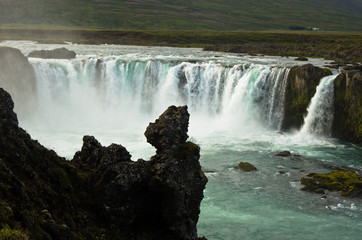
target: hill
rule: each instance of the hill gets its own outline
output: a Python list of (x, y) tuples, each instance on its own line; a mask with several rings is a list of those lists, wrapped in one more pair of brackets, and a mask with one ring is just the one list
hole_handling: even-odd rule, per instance
[(174, 0), (66, 0), (59, 1), (52, 0), (1, 0), (0, 5), (0, 27), (27, 26), (60, 27), (108, 29), (133, 29), (156, 30), (285, 30), (293, 26), (305, 28), (316, 27), (324, 30), (351, 31), (362, 31), (362, 0), (261, 0), (257, 1), (245, 0), (200, 0), (196, 1)]

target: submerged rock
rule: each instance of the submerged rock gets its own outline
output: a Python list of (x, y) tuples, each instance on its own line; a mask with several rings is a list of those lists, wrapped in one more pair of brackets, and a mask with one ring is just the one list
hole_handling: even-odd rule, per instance
[(21, 225), (19, 232), (24, 233), (27, 228), (31, 239), (147, 239), (151, 240), (166, 239), (174, 240), (197, 239), (197, 225), (203, 193), (207, 180), (198, 161), (200, 148), (191, 142), (186, 142), (187, 137), (188, 119), (187, 107), (171, 107), (153, 124), (148, 127), (148, 131), (161, 140), (151, 138), (147, 140), (161, 147), (151, 161), (131, 161), (131, 154), (122, 146), (116, 143), (104, 148), (94, 137), (84, 136), (82, 150), (76, 153), (72, 161), (67, 161), (30, 138), (28, 134), (18, 126), (17, 116), (13, 111), (14, 104), (9, 94), (0, 87), (0, 226), (8, 226), (10, 230)]
[(294, 59), (296, 61), (308, 61), (308, 58), (304, 57), (299, 57)]
[(51, 50), (45, 50), (33, 51), (28, 54), (28, 57), (36, 58), (53, 59), (72, 59), (76, 57), (76, 53), (73, 51), (71, 51), (63, 47), (64, 48), (60, 48)]
[(238, 168), (246, 172), (255, 171), (257, 171), (257, 168), (251, 164), (247, 162), (241, 162), (238, 164)]
[(362, 197), (362, 181), (360, 177), (355, 172), (340, 170), (338, 171), (333, 171), (329, 173), (325, 174), (317, 174), (315, 173), (307, 175), (312, 178), (301, 178), (300, 183), (306, 186), (301, 189), (304, 191), (308, 191), (323, 194), (325, 193), (324, 190), (335, 191), (340, 191), (342, 196), (357, 197)]
[(291, 152), (287, 151), (284, 151), (280, 152), (274, 155), (276, 156), (287, 157), (291, 156)]

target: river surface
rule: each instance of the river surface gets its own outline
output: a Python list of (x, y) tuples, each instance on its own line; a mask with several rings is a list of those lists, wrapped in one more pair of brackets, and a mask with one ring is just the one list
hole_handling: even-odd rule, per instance
[[(333, 118), (333, 82), (336, 75), (323, 78), (309, 107), (304, 126), (289, 133), (279, 131), (284, 115), (283, 107), (285, 83), (291, 67), (306, 62), (297, 62), (290, 58), (209, 52), (193, 48), (146, 47), (107, 45), (78, 45), (72, 44), (50, 45), (21, 41), (7, 41), (0, 45), (19, 48), (26, 56), (31, 50), (50, 49), (65, 47), (78, 53), (75, 60), (62, 60), (29, 58), (37, 78), (36, 101), (32, 115), (18, 114), (20, 125), (42, 144), (69, 159), (81, 148), (83, 135), (93, 135), (104, 145), (120, 143), (130, 151), (133, 161), (139, 158), (148, 159), (155, 154), (155, 149), (147, 143), (143, 134), (149, 122), (153, 122), (169, 105), (187, 105), (191, 115), (189, 129), (190, 140), (201, 146), (200, 162), (209, 180), (205, 190), (197, 232), (210, 240), (261, 239), (362, 239), (362, 200), (343, 198), (332, 192), (321, 195), (301, 191), (300, 178), (311, 172), (328, 172), (335, 167), (348, 167), (362, 171), (362, 148), (330, 138), (330, 129)], [(242, 161), (252, 163), (259, 171), (246, 173), (234, 168)], [(285, 158), (274, 156), (278, 152), (289, 149), (295, 156)], [(321, 67), (329, 62), (322, 59), (310, 59), (309, 63)]]

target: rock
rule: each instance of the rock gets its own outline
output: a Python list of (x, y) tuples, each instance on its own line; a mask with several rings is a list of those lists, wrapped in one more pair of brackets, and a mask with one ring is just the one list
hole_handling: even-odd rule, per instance
[(308, 58), (304, 57), (299, 57), (294, 59), (296, 61), (308, 61)]
[(355, 70), (351, 70), (340, 74), (336, 78), (334, 84), (335, 95), (335, 99), (334, 104), (335, 112), (332, 129), (332, 136), (338, 138), (356, 143), (362, 145), (362, 94), (361, 96), (362, 88), (362, 71)]
[(280, 152), (274, 155), (277, 156), (286, 157), (291, 156), (291, 153), (288, 151), (284, 151)]
[(14, 48), (6, 47), (0, 47), (0, 86), (10, 93), (15, 103), (15, 111), (20, 115), (18, 116), (23, 116), (31, 114), (33, 108), (32, 106), (35, 100), (36, 84), (36, 79), (34, 70), (31, 64), (29, 63), (28, 58), (23, 55), (20, 50)]
[[(32, 139), (23, 129), (19, 128), (16, 114), (12, 111), (14, 104), (9, 94), (0, 88), (0, 226), (8, 225), (10, 229), (21, 225), (21, 231), (27, 230), (32, 239), (132, 239), (136, 240), (147, 239), (151, 240), (162, 239), (185, 240), (198, 240), (196, 227), (200, 210), (200, 205), (207, 180), (198, 161), (200, 148), (191, 142), (187, 142), (188, 114), (186, 107), (170, 107), (156, 122), (148, 127), (151, 138), (147, 140), (161, 147), (151, 161), (131, 161), (131, 155), (122, 145), (114, 144), (104, 148), (94, 137), (84, 136), (82, 150), (76, 153), (71, 162), (57, 156), (54, 151), (48, 150)], [(158, 136), (160, 141), (151, 137)], [(171, 144), (169, 149), (166, 144)]]
[(149, 161), (139, 160), (135, 162), (131, 161), (129, 153), (121, 146), (114, 144), (108, 147), (102, 147), (94, 138), (86, 135), (83, 139), (84, 144), (81, 151), (76, 153), (72, 162), (81, 169), (91, 173), (92, 184), (97, 193), (97, 201), (106, 206), (107, 216), (110, 222), (116, 225), (127, 236), (137, 236), (136, 239), (146, 236), (150, 239), (197, 239), (197, 233), (196, 226), (198, 219), (200, 203), (203, 197), (203, 193), (207, 180), (201, 169), (199, 162), (199, 147), (191, 142), (186, 142), (189, 116), (186, 107), (180, 107), (170, 106), (154, 123), (150, 123), (145, 133), (148, 141), (157, 148), (157, 154)]
[(328, 69), (324, 69), (316, 67), (311, 64), (307, 64), (305, 65), (292, 67), (289, 73), (287, 83), (285, 97), (285, 114), (282, 125), (282, 130), (298, 129), (302, 126), (304, 121), (304, 117), (307, 112), (307, 108), (309, 104), (311, 99), (314, 95), (316, 91), (316, 87), (319, 85), (320, 79), (327, 75), (331, 75), (331, 71)]
[(240, 169), (246, 172), (255, 171), (257, 170), (257, 168), (251, 164), (247, 162), (240, 162), (238, 165), (239, 169)]
[(53, 59), (72, 59), (76, 57), (76, 53), (73, 51), (71, 51), (63, 47), (64, 48), (59, 48), (51, 50), (45, 50), (33, 51), (28, 54), (28, 57), (36, 58)]
[(355, 172), (340, 170), (338, 171), (333, 171), (329, 173), (325, 174), (318, 174), (314, 173), (307, 176), (313, 177), (311, 178), (301, 178), (300, 183), (306, 186), (301, 189), (304, 191), (308, 191), (317, 193), (321, 194), (325, 194), (324, 190), (335, 191), (340, 191), (342, 196), (355, 197), (362, 197), (362, 181), (360, 177)]
[(182, 144), (187, 140), (188, 136), (187, 134), (188, 128), (189, 115), (187, 111), (187, 106), (180, 107), (170, 106), (154, 123), (150, 123), (146, 130), (145, 134), (147, 141), (157, 149), (157, 154), (166, 150), (169, 151), (176, 148)]

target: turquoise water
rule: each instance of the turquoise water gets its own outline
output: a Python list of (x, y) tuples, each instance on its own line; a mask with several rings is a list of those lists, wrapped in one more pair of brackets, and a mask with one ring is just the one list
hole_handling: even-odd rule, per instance
[[(259, 137), (252, 139), (239, 137), (230, 139), (226, 137), (218, 136), (207, 138), (200, 142), (202, 150), (201, 163), (209, 180), (207, 187), (204, 193), (205, 197), (201, 206), (201, 213), (198, 228), (199, 234), (205, 236), (209, 239), (360, 239), (362, 231), (362, 200), (339, 197), (336, 193), (328, 193), (321, 195), (300, 191), (301, 185), (297, 180), (311, 172), (327, 172), (332, 170), (329, 165), (355, 167), (361, 169), (362, 152), (360, 148), (349, 144), (345, 144), (332, 140), (323, 140), (312, 145), (300, 145), (296, 142), (292, 143), (294, 137), (279, 136), (275, 133), (263, 140)], [(247, 161), (257, 167), (258, 171), (246, 173), (234, 168), (240, 161)], [(302, 157), (277, 157), (273, 154), (283, 150), (289, 150)], [(280, 144), (283, 138), (286, 144)]]
[[(309, 127), (304, 131), (296, 130), (290, 133), (279, 133), (280, 123), (283, 117), (283, 83), (290, 67), (301, 63), (288, 58), (204, 52), (199, 49), (190, 49), (102, 45), (98, 46), (74, 45), (43, 45), (30, 42), (12, 42), (0, 43), (0, 45), (18, 47), (25, 55), (33, 50), (66, 47), (77, 52), (78, 56), (73, 60), (54, 60), (30, 59), (37, 77), (37, 99), (32, 116), (25, 116), (18, 112), (20, 125), (42, 144), (69, 159), (81, 148), (83, 135), (94, 135), (104, 146), (114, 142), (124, 145), (131, 153), (134, 160), (141, 158), (148, 159), (155, 154), (155, 149), (148, 144), (143, 134), (149, 122), (153, 121), (170, 105), (188, 105), (191, 116), (189, 130), (190, 139), (201, 146), (200, 162), (209, 180), (205, 190), (198, 227), (199, 236), (205, 235), (209, 240), (262, 239), (362, 239), (362, 200), (345, 198), (331, 192), (321, 195), (301, 191), (300, 178), (311, 172), (328, 172), (336, 168), (352, 168), (362, 172), (362, 148), (330, 138), (324, 131), (316, 131)], [(246, 173), (234, 168), (242, 161), (252, 163), (259, 171)], [(290, 150), (295, 156), (284, 158), (275, 156), (279, 151)], [(320, 117), (311, 111), (307, 122), (317, 122)], [(329, 62), (321, 59), (310, 59), (311, 63), (321, 66)], [(328, 108), (328, 102), (316, 102), (318, 108)], [(97, 60), (101, 61), (101, 70), (96, 68)], [(322, 111), (317, 114), (332, 115), (328, 112)]]

